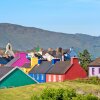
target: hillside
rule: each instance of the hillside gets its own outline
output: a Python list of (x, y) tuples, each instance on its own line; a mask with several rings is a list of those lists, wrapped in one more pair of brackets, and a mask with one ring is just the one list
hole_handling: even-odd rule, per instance
[(100, 56), (100, 37), (91, 36), (83, 34), (71, 34), (55, 32), (45, 30), (36, 28), (34, 27), (26, 27), (18, 25), (6, 23), (0, 23), (0, 47), (3, 48), (4, 48), (7, 43), (10, 42), (12, 43), (14, 49), (19, 50), (28, 50), (33, 48), (37, 46), (38, 45), (43, 48), (48, 48), (50, 47), (55, 48), (60, 47), (67, 48), (74, 47), (77, 51), (79, 50), (88, 49), (95, 57)]
[(89, 84), (83, 83), (79, 83), (72, 81), (74, 82), (67, 81), (65, 82), (49, 83), (39, 84), (26, 86), (14, 88), (6, 89), (1, 89), (0, 92), (0, 100), (31, 100), (31, 98), (33, 95), (34, 94), (38, 95), (39, 94), (41, 93), (43, 89), (48, 88), (58, 88), (71, 89), (75, 89), (78, 94), (90, 94), (90, 93), (96, 96), (100, 97), (100, 87), (99, 85)]

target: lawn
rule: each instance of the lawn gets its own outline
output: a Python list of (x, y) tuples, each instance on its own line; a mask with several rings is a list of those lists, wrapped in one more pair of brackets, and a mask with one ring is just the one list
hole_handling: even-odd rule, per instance
[(100, 85), (89, 84), (85, 83), (81, 83), (74, 81), (68, 81), (64, 82), (50, 83), (48, 83), (38, 84), (25, 86), (13, 88), (5, 89), (0, 89), (0, 100), (31, 100), (31, 96), (34, 94), (38, 94), (37, 95), (42, 92), (43, 89), (48, 88), (67, 88), (65, 89), (70, 88), (75, 89), (77, 93), (82, 94), (86, 94), (90, 93), (95, 95), (96, 96), (100, 97)]

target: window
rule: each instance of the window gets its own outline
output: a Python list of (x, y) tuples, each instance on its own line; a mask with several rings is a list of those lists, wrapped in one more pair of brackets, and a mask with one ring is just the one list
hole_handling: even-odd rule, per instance
[(34, 75), (33, 73), (33, 77), (34, 79)]
[(48, 81), (51, 82), (51, 75), (48, 76)]
[(56, 82), (56, 75), (53, 75), (53, 82)]
[(41, 74), (41, 80), (44, 80), (44, 76), (45, 75)]
[(61, 81), (61, 75), (58, 76), (59, 81)]
[(39, 80), (39, 74), (37, 74), (37, 80)]
[(100, 73), (100, 67), (99, 69), (99, 75)]
[(95, 69), (93, 67), (92, 69), (92, 75), (96, 74), (95, 73)]

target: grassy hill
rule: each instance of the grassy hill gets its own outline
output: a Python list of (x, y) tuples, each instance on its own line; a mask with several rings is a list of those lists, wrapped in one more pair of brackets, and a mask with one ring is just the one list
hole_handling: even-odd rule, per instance
[(67, 82), (52, 83), (47, 83), (32, 85), (20, 87), (14, 88), (4, 89), (0, 89), (0, 100), (31, 100), (31, 96), (32, 98), (33, 94), (37, 94), (37, 95), (41, 93), (43, 89), (48, 88), (58, 88), (71, 89), (75, 89), (78, 94), (88, 94), (90, 93), (96, 95), (94, 96), (99, 96), (100, 98), (100, 85), (89, 84), (76, 82), (77, 81), (65, 81)]

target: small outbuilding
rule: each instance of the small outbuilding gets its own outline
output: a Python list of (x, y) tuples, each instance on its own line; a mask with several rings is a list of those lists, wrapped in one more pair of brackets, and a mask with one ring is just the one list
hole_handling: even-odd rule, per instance
[(17, 67), (12, 68), (14, 67), (0, 67), (0, 88), (6, 88), (15, 87), (27, 85), (33, 84), (37, 84), (38, 82), (34, 79), (29, 76), (30, 75), (25, 74), (22, 70)]

